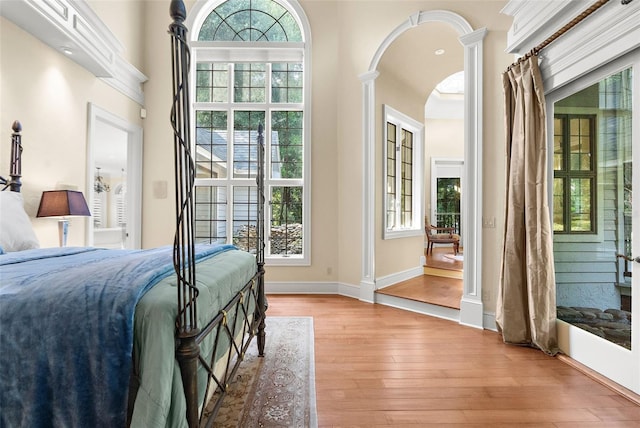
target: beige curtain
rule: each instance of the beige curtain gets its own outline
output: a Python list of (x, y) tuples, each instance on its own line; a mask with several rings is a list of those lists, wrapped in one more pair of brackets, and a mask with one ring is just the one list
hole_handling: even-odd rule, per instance
[(506, 219), (496, 317), (497, 324), (505, 342), (510, 343), (534, 346), (551, 355), (557, 354), (555, 277), (553, 261), (553, 236), (550, 223), (548, 201), (546, 125), (545, 102), (541, 76), (536, 55), (508, 69), (503, 75), (507, 153), (507, 198), (505, 212)]

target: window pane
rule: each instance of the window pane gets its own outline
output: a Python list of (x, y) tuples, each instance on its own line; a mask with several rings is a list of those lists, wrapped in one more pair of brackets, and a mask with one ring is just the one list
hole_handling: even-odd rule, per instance
[(264, 103), (266, 100), (265, 94), (266, 89), (265, 82), (266, 77), (265, 64), (246, 63), (236, 63), (234, 71), (234, 101), (240, 103)]
[(302, 203), (303, 191), (302, 187), (273, 187), (271, 195), (271, 209), (272, 209), (270, 242), (271, 250), (271, 254), (278, 255), (283, 255), (302, 254), (302, 228), (303, 224), (302, 217)]
[(298, 42), (302, 41), (301, 31), (296, 21), (286, 9), (274, 0), (234, 0), (224, 2), (211, 12), (202, 25), (198, 36), (198, 40), (225, 41), (253, 41)]
[(387, 185), (386, 191), (387, 195), (387, 229), (394, 229), (396, 226), (395, 214), (396, 210), (395, 205), (397, 200), (396, 191), (397, 174), (396, 173), (396, 125), (390, 122), (387, 122), (387, 142), (386, 146), (387, 168), (387, 175), (386, 179)]
[(258, 148), (257, 144), (258, 128), (259, 124), (264, 124), (265, 115), (265, 111), (236, 111), (234, 114), (234, 133), (233, 152), (234, 178), (252, 178), (256, 176), (257, 170), (257, 164)]
[(592, 152), (592, 144), (591, 125), (593, 118), (591, 117), (578, 117), (570, 119), (571, 136), (570, 137), (570, 162), (571, 170), (578, 171), (588, 171), (592, 169), (592, 164), (591, 160)]
[(401, 137), (402, 146), (401, 173), (402, 178), (401, 193), (401, 227), (409, 227), (412, 225), (413, 189), (413, 133), (402, 128)]
[(565, 232), (564, 209), (564, 179), (560, 178), (554, 178), (553, 183), (553, 228), (554, 232)]
[(223, 178), (227, 176), (227, 151), (228, 147), (227, 134), (227, 111), (196, 111), (196, 154), (195, 159), (197, 172), (195, 177), (202, 178)]
[(436, 218), (430, 221), (438, 227), (455, 227), (456, 233), (460, 233), (460, 196), (461, 186), (459, 177), (449, 178), (438, 177), (436, 183), (437, 187), (436, 194)]
[(254, 252), (257, 247), (256, 236), (258, 197), (257, 187), (253, 186), (233, 186), (233, 244), (242, 250), (247, 251)]
[(217, 63), (198, 63), (196, 73), (196, 102), (228, 102), (228, 65)]
[(195, 189), (195, 234), (196, 242), (217, 243), (225, 243), (227, 239), (226, 220), (227, 198), (227, 191), (225, 186), (197, 186)]
[[(613, 313), (631, 310), (630, 298), (626, 300), (623, 291), (631, 282), (629, 263), (616, 255), (624, 253), (628, 256), (635, 256), (628, 245), (632, 237), (627, 233), (626, 210), (627, 162), (631, 163), (632, 129), (632, 94), (638, 89), (633, 87), (630, 68), (600, 80), (557, 102), (565, 117), (579, 117), (579, 149), (572, 147), (572, 163), (577, 170), (564, 173), (564, 234), (574, 233), (584, 235), (587, 239), (569, 239), (565, 236), (554, 236), (557, 318), (618, 345), (631, 350), (632, 335), (628, 319), (615, 319), (616, 329), (610, 329), (609, 322), (603, 320)], [(619, 322), (628, 324), (622, 329)], [(559, 212), (554, 207), (554, 216)]]
[(574, 179), (576, 178), (570, 180), (571, 225), (570, 226), (571, 231), (589, 231), (593, 230), (591, 222), (591, 179)]
[(557, 117), (554, 120), (554, 170), (564, 170), (564, 152), (563, 148), (564, 140), (564, 121)]
[(277, 103), (300, 103), (303, 101), (302, 96), (303, 78), (302, 63), (274, 63), (272, 66), (272, 102)]
[(302, 160), (303, 146), (303, 113), (300, 111), (276, 111), (272, 113), (271, 154), (271, 170), (272, 178), (302, 178), (302, 168), (303, 164)]
[(387, 169), (387, 176), (392, 179), (393, 184), (392, 188), (388, 188), (387, 192), (395, 193), (396, 167), (395, 168), (396, 158), (396, 126), (388, 122), (387, 127)]

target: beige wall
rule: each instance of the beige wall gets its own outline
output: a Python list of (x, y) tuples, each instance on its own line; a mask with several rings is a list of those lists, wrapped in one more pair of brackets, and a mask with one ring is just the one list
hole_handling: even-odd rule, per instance
[[(311, 248), (312, 264), (307, 267), (270, 267), (267, 271), (267, 281), (336, 281), (338, 277), (339, 263), (336, 249), (338, 245), (337, 185), (338, 181), (335, 164), (337, 159), (336, 114), (337, 57), (335, 53), (338, 49), (338, 34), (335, 30), (336, 4), (332, 2), (310, 2), (306, 7), (313, 33), (312, 52), (312, 74), (314, 81), (312, 92), (312, 140), (311, 144), (312, 202)], [(145, 86), (147, 114), (144, 125), (145, 136), (143, 220), (144, 232), (152, 229), (153, 233), (143, 233), (143, 246), (155, 246), (171, 242), (174, 227), (173, 188), (170, 174), (173, 169), (172, 135), (169, 125), (169, 115), (171, 102), (170, 45), (167, 29), (170, 22), (167, 5), (163, 2), (147, 2), (145, 6), (147, 21), (145, 39), (145, 64), (149, 81)], [(159, 199), (153, 195), (153, 183), (167, 181), (169, 185), (169, 198)]]
[[(489, 31), (484, 44), (484, 148), (483, 197), (484, 215), (497, 217), (497, 229), (483, 229), (483, 291), (486, 310), (493, 310), (498, 277), (502, 217), (504, 164), (501, 73), (513, 58), (504, 53), (509, 18), (498, 14), (506, 1), (341, 1), (299, 0), (312, 26), (312, 194), (312, 266), (295, 268), (269, 267), (267, 281), (329, 281), (358, 286), (361, 278), (363, 141), (362, 136), (362, 85), (359, 76), (367, 71), (378, 46), (399, 24), (418, 11), (444, 9), (459, 13), (475, 28), (487, 27)], [(86, 154), (86, 103), (92, 102), (144, 128), (143, 221), (142, 239), (144, 248), (170, 243), (173, 235), (172, 137), (169, 121), (171, 90), (168, 1), (118, 2), (119, 12), (112, 8), (113, 2), (92, 0), (91, 4), (125, 46), (124, 56), (150, 78), (145, 87), (147, 120), (138, 120), (139, 106), (64, 57), (26, 34), (5, 20), (1, 21), (1, 142), (9, 141), (11, 120), (22, 119), (25, 129), (25, 188), (30, 214), (34, 216), (40, 192), (58, 183), (69, 183), (85, 190), (85, 167), (61, 167), (61, 165), (84, 165)], [(376, 277), (399, 272), (416, 265), (422, 246), (422, 239), (395, 240), (387, 246), (380, 244), (381, 168), (377, 178), (376, 243), (378, 250)], [(56, 228), (46, 220), (34, 219), (37, 233), (44, 245), (56, 245)], [(72, 221), (71, 244), (82, 244), (84, 219)], [(0, 167), (4, 174), (8, 158), (8, 144), (2, 143)], [(159, 198), (153, 188), (164, 183), (168, 186), (167, 198)]]
[(506, 36), (506, 32), (490, 32), (485, 39), (484, 95), (483, 124), (484, 128), (483, 141), (483, 217), (489, 218), (496, 217), (495, 228), (484, 228), (482, 236), (483, 240), (482, 251), (482, 279), (483, 283), (482, 296), (485, 312), (495, 312), (500, 269), (504, 220), (505, 195), (506, 157), (504, 127), (504, 101), (501, 75), (513, 60), (513, 56), (505, 53)]
[(86, 0), (90, 6), (105, 24), (116, 36), (122, 45), (124, 49), (121, 56), (135, 67), (142, 71), (144, 64), (144, 59), (143, 52), (145, 51), (144, 40), (141, 36), (143, 30), (141, 24), (145, 20), (144, 15), (145, 5), (149, 0)]
[(376, 110), (375, 114), (376, 122), (376, 158), (375, 167), (377, 172), (376, 189), (375, 193), (376, 199), (376, 219), (375, 223), (376, 237), (375, 243), (376, 247), (376, 277), (382, 277), (414, 268), (419, 265), (419, 259), (423, 254), (423, 244), (424, 240), (423, 236), (408, 238), (383, 240), (384, 218), (384, 191), (385, 187), (384, 168), (384, 136), (383, 105), (388, 105), (398, 111), (410, 117), (419, 123), (423, 123), (425, 101), (422, 96), (384, 70), (376, 80)]
[[(86, 194), (87, 105), (91, 102), (130, 122), (139, 124), (139, 105), (100, 80), (62, 54), (54, 50), (4, 18), (0, 18), (0, 174), (8, 177), (9, 169), (11, 123), (17, 119), (23, 124), (23, 192), (26, 210), (31, 217), (35, 217), (42, 191), (65, 187), (79, 190)], [(43, 247), (58, 246), (57, 224), (54, 220), (32, 218), (34, 229)], [(84, 245), (86, 218), (73, 218), (70, 222), (68, 245)]]

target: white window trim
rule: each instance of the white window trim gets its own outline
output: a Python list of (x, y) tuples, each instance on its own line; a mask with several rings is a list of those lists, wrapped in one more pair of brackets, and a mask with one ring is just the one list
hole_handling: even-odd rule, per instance
[[(303, 232), (302, 255), (294, 255), (286, 256), (265, 254), (265, 263), (269, 266), (311, 266), (311, 191), (312, 187), (311, 176), (311, 127), (312, 107), (311, 74), (312, 67), (311, 56), (312, 48), (310, 23), (298, 0), (275, 0), (289, 10), (301, 29), (304, 43), (270, 43), (268, 51), (265, 47), (266, 43), (261, 42), (247, 43), (235, 51), (233, 46), (220, 47), (218, 42), (202, 42), (197, 40), (198, 32), (193, 29), (200, 28), (210, 12), (226, 0), (198, 0), (192, 7), (185, 24), (188, 29), (189, 44), (192, 50), (191, 75), (195, 77), (195, 68), (198, 61), (212, 61), (239, 62), (251, 60), (258, 62), (292, 62), (299, 61), (303, 63), (304, 77), (303, 97), (304, 127), (303, 172), (302, 176), (303, 190)], [(269, 239), (268, 233), (271, 211), (269, 202), (270, 188), (264, 187), (266, 203), (264, 208), (266, 229), (264, 238)], [(206, 52), (203, 48), (215, 45), (219, 53)], [(190, 93), (195, 95), (195, 79), (191, 79)], [(192, 102), (191, 115), (195, 117), (196, 104)], [(191, 122), (191, 135), (195, 135), (195, 122)], [(199, 178), (195, 184), (205, 184)], [(269, 154), (265, 153), (268, 165)], [(265, 132), (271, 127), (265, 125)], [(269, 169), (265, 169), (265, 174), (269, 174)], [(270, 183), (277, 185), (277, 180)], [(286, 103), (280, 107), (286, 108)]]
[[(382, 188), (383, 194), (383, 239), (393, 239), (419, 236), (423, 236), (424, 219), (423, 207), (424, 205), (424, 171), (423, 146), (424, 124), (421, 123), (387, 105), (383, 105), (383, 136), (382, 140), (383, 144), (383, 184)], [(414, 138), (413, 145), (413, 163), (412, 186), (413, 195), (412, 206), (412, 224), (410, 228), (396, 229), (389, 229), (387, 225), (387, 220), (386, 209), (389, 202), (386, 187), (387, 165), (386, 161), (387, 155), (387, 122), (391, 122), (395, 124), (400, 128), (405, 129), (413, 133)], [(396, 201), (396, 212), (399, 208), (399, 201)], [(401, 171), (396, 171), (397, 176)]]

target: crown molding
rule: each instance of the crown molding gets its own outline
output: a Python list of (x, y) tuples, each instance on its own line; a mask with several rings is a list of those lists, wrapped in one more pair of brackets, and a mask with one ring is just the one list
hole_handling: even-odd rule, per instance
[[(0, 14), (49, 46), (80, 65), (91, 73), (142, 105), (145, 101), (142, 85), (148, 78), (122, 57), (123, 46), (94, 12), (85, 0), (12, 0), (10, 1), (0, 1)], [(66, 55), (65, 49), (72, 53)]]
[[(618, 1), (610, 1), (577, 25), (543, 49), (540, 53), (540, 68), (546, 93), (556, 89), (612, 60), (640, 47), (640, 0), (625, 5)], [(540, 43), (588, 7), (590, 2), (578, 1), (533, 1), (511, 0), (502, 11), (514, 17), (514, 21), (509, 33), (507, 51), (521, 56)], [(535, 22), (527, 26), (518, 28), (519, 23), (525, 25), (529, 19)], [(544, 18), (548, 19), (549, 26), (545, 25)]]
[(590, 5), (590, 1), (580, 0), (511, 0), (500, 12), (513, 17), (513, 22), (507, 34), (507, 52), (522, 55), (526, 53), (538, 43), (548, 37), (571, 20)]

